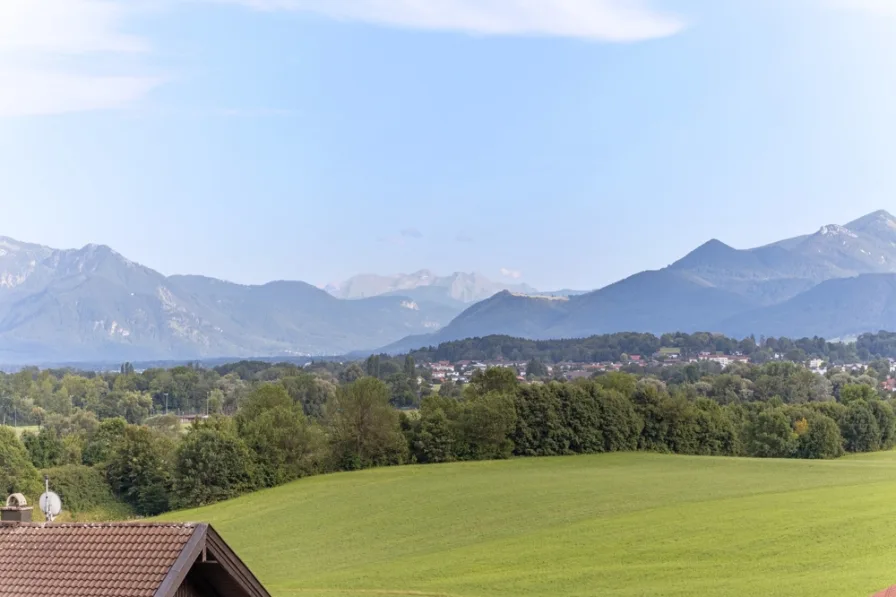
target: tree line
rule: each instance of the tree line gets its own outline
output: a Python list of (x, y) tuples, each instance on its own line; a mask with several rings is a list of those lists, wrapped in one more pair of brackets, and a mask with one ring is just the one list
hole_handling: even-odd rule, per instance
[(751, 357), (751, 361), (761, 363), (773, 360), (776, 354), (783, 355), (787, 360), (796, 361), (818, 358), (836, 364), (863, 362), (883, 358), (896, 358), (896, 333), (880, 332), (876, 334), (863, 334), (853, 343), (829, 342), (820, 337), (796, 339), (751, 336), (740, 340), (710, 333), (673, 333), (660, 336), (644, 333), (619, 333), (593, 336), (586, 338), (554, 340), (533, 340), (497, 335), (459, 340), (417, 350), (410, 353), (418, 362), (477, 360), (506, 360), (518, 362), (536, 360), (547, 363), (570, 362), (617, 362), (625, 355), (652, 355), (664, 348), (679, 348), (683, 357), (693, 357), (704, 351), (732, 354), (737, 352)]
[[(514, 372), (502, 367), (476, 373), (465, 387), (419, 397), (419, 409), (397, 409), (394, 388), (383, 378), (383, 361), (300, 372), (288, 367), (257, 367), (247, 362), (219, 377), (247, 375), (246, 388), (229, 414), (220, 411), (183, 428), (177, 416), (160, 414), (134, 423), (121, 416), (104, 417), (76, 405), (67, 413), (47, 413), (37, 431), (25, 432), (20, 440), (10, 427), (0, 427), (0, 489), (35, 497), (40, 490), (40, 473), (50, 474), (66, 503), (99, 504), (113, 498), (135, 514), (148, 517), (168, 510), (208, 504), (311, 475), (381, 466), (639, 450), (680, 454), (818, 459), (891, 448), (896, 442), (896, 418), (891, 397), (878, 390), (880, 374), (870, 368), (858, 373), (834, 370), (824, 377), (794, 363), (736, 364), (719, 373), (692, 364), (662, 369), (663, 376), (614, 372), (572, 382), (519, 383)], [(412, 360), (397, 360), (409, 378)], [(127, 368), (119, 376), (138, 376)]]

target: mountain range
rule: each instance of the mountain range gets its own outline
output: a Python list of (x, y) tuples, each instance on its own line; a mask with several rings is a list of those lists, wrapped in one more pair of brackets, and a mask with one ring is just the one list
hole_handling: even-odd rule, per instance
[(843, 338), (881, 329), (896, 330), (896, 218), (885, 211), (878, 211), (843, 225), (827, 225), (810, 234), (751, 249), (739, 250), (712, 239), (664, 269), (642, 272), (598, 290), (565, 298), (530, 296), (504, 291), (466, 310), (445, 327), (433, 333), (407, 338), (384, 349), (390, 353), (476, 336), (499, 334), (536, 339), (576, 337), (626, 331), (653, 333), (707, 331), (742, 337), (749, 335)]
[(341, 354), (379, 349), (396, 352), (468, 337), (502, 334), (536, 339), (578, 337), (623, 331), (662, 332), (711, 331), (733, 336), (760, 335), (842, 338), (880, 329), (896, 330), (896, 218), (881, 210), (844, 225), (827, 225), (812, 233), (751, 249), (736, 249), (712, 239), (663, 269), (642, 272), (593, 292), (566, 290), (540, 293), (525, 284), (494, 282), (479, 274), (437, 275), (427, 270), (395, 276), (362, 275), (323, 289), (298, 281), (277, 281), (255, 287), (199, 276), (167, 276), (131, 261), (103, 244), (61, 250), (0, 237), (0, 363), (33, 363)]
[(90, 245), (78, 250), (59, 250), (0, 237), (0, 363), (179, 358), (183, 359), (214, 356), (304, 355), (339, 354), (363, 347), (375, 347), (410, 334), (436, 329), (449, 322), (458, 311), (439, 304), (418, 303), (408, 297), (382, 296), (354, 301), (341, 300), (304, 282), (279, 281), (259, 286), (246, 286), (198, 276), (166, 276), (131, 261), (104, 245)]
[(458, 314), (470, 304), (486, 299), (504, 290), (527, 294), (536, 293), (537, 290), (525, 284), (507, 284), (490, 280), (481, 274), (456, 272), (448, 276), (439, 276), (428, 270), (422, 270), (409, 274), (400, 274), (389, 276), (370, 274), (357, 275), (341, 283), (326, 286), (325, 290), (337, 298), (354, 300), (378, 296), (401, 296), (428, 303), (434, 303), (457, 309)]

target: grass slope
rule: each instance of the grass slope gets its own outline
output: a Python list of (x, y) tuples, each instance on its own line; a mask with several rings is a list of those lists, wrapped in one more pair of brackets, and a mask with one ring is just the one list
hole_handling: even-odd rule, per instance
[(276, 596), (343, 597), (379, 594), (480, 597), (577, 596), (632, 597), (657, 594), (666, 597), (763, 595), (769, 597), (811, 594), (821, 597), (863, 596), (896, 582), (896, 453), (889, 452), (825, 462), (617, 454), (393, 468), (316, 477), (214, 506), (166, 515), (165, 519), (210, 521)]

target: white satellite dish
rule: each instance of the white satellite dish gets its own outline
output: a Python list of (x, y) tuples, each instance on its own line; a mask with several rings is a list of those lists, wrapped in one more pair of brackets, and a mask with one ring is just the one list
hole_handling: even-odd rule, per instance
[(42, 494), (39, 499), (39, 505), (40, 509), (45, 515), (48, 521), (52, 522), (54, 518), (60, 514), (62, 510), (62, 505), (61, 498), (54, 492), (49, 491)]

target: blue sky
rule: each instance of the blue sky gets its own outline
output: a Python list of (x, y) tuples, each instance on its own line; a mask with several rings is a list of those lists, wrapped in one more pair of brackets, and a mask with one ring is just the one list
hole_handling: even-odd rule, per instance
[(879, 208), (896, 210), (896, 2), (886, 0), (343, 0), (3, 0), (0, 20), (0, 234), (61, 248), (99, 242), (164, 273), (200, 273), (246, 283), (295, 278), (322, 285), (361, 272), (478, 271), (495, 278), (520, 278), (541, 288), (595, 288), (643, 269), (663, 267), (713, 236), (739, 248), (753, 246), (849, 220)]

